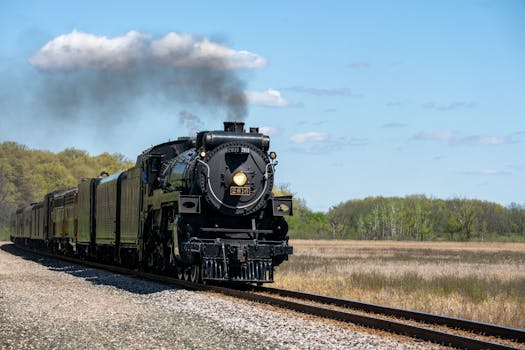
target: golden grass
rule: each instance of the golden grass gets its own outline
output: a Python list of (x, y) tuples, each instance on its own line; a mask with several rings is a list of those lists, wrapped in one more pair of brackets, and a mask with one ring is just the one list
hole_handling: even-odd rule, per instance
[(276, 287), (300, 290), (375, 303), (430, 312), (516, 327), (525, 329), (525, 243), (439, 242), (357, 241), (321, 241), (293, 240), (294, 255), (279, 267), (276, 274)]

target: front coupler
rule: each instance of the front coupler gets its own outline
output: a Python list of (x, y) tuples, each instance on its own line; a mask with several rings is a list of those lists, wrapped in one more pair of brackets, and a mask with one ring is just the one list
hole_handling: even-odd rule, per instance
[(226, 239), (204, 240), (194, 238), (189, 241), (182, 244), (181, 249), (183, 260), (192, 260), (192, 263), (200, 263), (203, 280), (244, 282), (263, 283), (273, 282), (273, 277), (274, 267), (280, 264), (282, 261), (287, 260), (289, 254), (292, 254), (293, 248), (285, 242), (273, 241), (266, 241), (262, 242), (255, 240), (230, 240)]

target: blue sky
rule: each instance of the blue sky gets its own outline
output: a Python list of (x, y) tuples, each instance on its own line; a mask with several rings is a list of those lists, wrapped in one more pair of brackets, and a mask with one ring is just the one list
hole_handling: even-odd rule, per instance
[[(62, 116), (40, 105), (59, 91), (66, 94), (78, 69), (103, 75), (113, 68), (115, 57), (136, 53), (130, 43), (153, 50), (145, 55), (142, 48), (138, 59), (156, 63), (159, 69), (173, 69), (174, 63), (158, 56), (184, 38), (197, 49), (180, 59), (177, 67), (188, 66), (187, 60), (213, 52), (226, 60), (228, 73), (240, 81), (248, 99), (246, 126), (261, 126), (272, 135), (271, 148), (279, 154), (277, 183), (286, 183), (315, 210), (326, 210), (342, 201), (374, 195), (393, 196), (420, 194), (441, 198), (477, 198), (505, 204), (525, 202), (525, 1), (323, 1), (209, 2), (51, 1), (41, 2), (0, 0), (0, 29), (4, 35), (0, 43), (0, 141), (12, 140), (36, 148), (57, 151), (72, 146), (97, 154), (104, 151), (121, 152), (131, 159), (148, 146), (188, 134), (192, 128), (204, 130), (220, 128), (228, 113), (209, 101), (202, 106), (199, 99), (170, 98), (136, 89), (129, 103), (111, 86), (89, 95), (104, 98), (102, 102), (78, 104)], [(82, 55), (70, 56), (66, 45), (81, 45)], [(181, 120), (182, 111), (198, 118), (195, 126)], [(63, 85), (55, 77), (70, 79)]]

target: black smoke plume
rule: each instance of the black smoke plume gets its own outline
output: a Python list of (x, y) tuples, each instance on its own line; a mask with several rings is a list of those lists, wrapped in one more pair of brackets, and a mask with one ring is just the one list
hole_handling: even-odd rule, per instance
[(179, 122), (185, 126), (188, 130), (191, 136), (195, 136), (198, 132), (202, 130), (204, 124), (201, 119), (197, 116), (189, 112), (185, 111), (181, 111), (179, 114)]
[(35, 103), (43, 108), (47, 114), (60, 119), (74, 119), (85, 113), (90, 118), (109, 122), (126, 118), (143, 108), (146, 101), (154, 101), (153, 109), (165, 109), (169, 111), (185, 106), (211, 109), (215, 113), (224, 112), (229, 120), (243, 120), (246, 115), (246, 98), (244, 92), (245, 84), (238, 74), (239, 69), (261, 67), (266, 63), (263, 58), (247, 51), (237, 51), (205, 38), (200, 38), (187, 34), (169, 33), (158, 39), (132, 30), (121, 37), (110, 38), (74, 31), (52, 40), (38, 50), (29, 60), (38, 75), (34, 82), (32, 90)]
[(243, 120), (246, 115), (246, 99), (244, 95), (244, 82), (231, 70), (207, 68), (190, 68), (184, 69), (141, 65), (125, 71), (87, 71), (50, 74), (46, 72), (41, 73), (33, 95), (34, 101), (45, 109), (47, 115), (62, 119), (76, 119), (85, 116), (109, 123), (126, 119), (135, 114), (137, 110), (149, 107), (143, 104), (146, 100), (153, 101), (153, 109), (163, 108), (167, 110), (179, 109), (183, 106), (205, 107), (216, 113), (226, 113), (227, 118), (233, 120)]

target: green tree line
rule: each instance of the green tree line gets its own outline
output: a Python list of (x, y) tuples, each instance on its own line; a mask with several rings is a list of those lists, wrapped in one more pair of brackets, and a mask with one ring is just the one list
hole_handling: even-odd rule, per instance
[(14, 142), (1, 142), (0, 147), (0, 230), (5, 231), (9, 223), (10, 214), (20, 205), (42, 200), (45, 194), (57, 189), (77, 186), (82, 178), (98, 176), (102, 170), (111, 174), (128, 168), (133, 165), (121, 154), (111, 154), (105, 153), (95, 156), (91, 156), (85, 151), (72, 148), (68, 148), (58, 153), (47, 151), (29, 149), (25, 146)]
[(361, 239), (404, 239), (419, 240), (436, 239), (459, 240), (481, 240), (492, 239), (496, 236), (510, 236), (525, 238), (525, 206), (514, 203), (507, 207), (491, 202), (472, 199), (466, 199), (454, 198), (445, 200), (441, 199), (429, 198), (423, 195), (412, 195), (402, 198), (369, 197), (364, 199), (347, 201), (331, 209), (328, 214), (332, 235), (348, 235)]
[(514, 203), (507, 207), (493, 202), (462, 198), (442, 199), (430, 198), (423, 195), (412, 195), (404, 197), (369, 197), (362, 199), (352, 199), (334, 206), (326, 213), (310, 211), (302, 200), (295, 201), (293, 217), (288, 220), (290, 228), (290, 238), (314, 238), (388, 240), (501, 240), (525, 240), (525, 206)]

